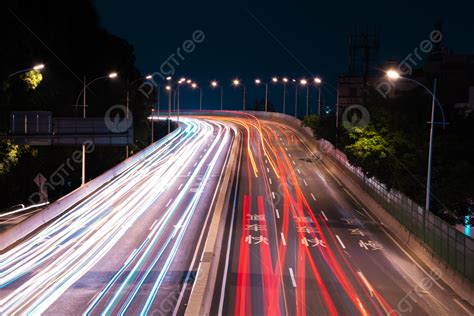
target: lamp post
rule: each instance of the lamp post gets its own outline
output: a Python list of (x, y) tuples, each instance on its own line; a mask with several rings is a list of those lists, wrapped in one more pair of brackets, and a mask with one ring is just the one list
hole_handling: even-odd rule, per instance
[(269, 111), (268, 110), (268, 84), (266, 82), (262, 82), (259, 78), (255, 79), (255, 81), (256, 85), (260, 85), (261, 84), (265, 85), (265, 112)]
[(318, 87), (318, 116), (321, 116), (321, 88), (322, 80), (318, 77), (314, 78), (314, 80), (315, 83)]
[(197, 85), (196, 83), (191, 83), (192, 90), (193, 89), (199, 89), (199, 110), (202, 111), (202, 88)]
[(288, 82), (288, 78), (284, 77), (282, 80), (284, 89), (283, 90), (283, 114), (286, 114), (286, 85)]
[[(86, 92), (88, 87), (93, 83), (99, 80), (107, 78), (113, 79), (117, 77), (119, 75), (115, 72), (113, 72), (108, 75), (98, 77), (86, 84), (86, 78), (84, 75), (83, 87), (76, 100), (76, 106), (82, 93), (83, 96), (83, 119), (87, 118), (86, 117)], [(85, 144), (83, 144), (82, 147), (82, 178), (81, 185), (85, 185), (85, 167), (86, 169), (85, 162)]]
[[(414, 83), (422, 87), (432, 96), (430, 129), (429, 148), (428, 158), (427, 175), (426, 191), (425, 206), (425, 210), (428, 211), (430, 210), (430, 203), (432, 168), (433, 139), (434, 133), (434, 117), (435, 107), (436, 101), (439, 105), (439, 101), (437, 101), (436, 97), (437, 80), (438, 79), (434, 78), (433, 85), (433, 90), (431, 90), (422, 83), (418, 81), (411, 78), (401, 76), (397, 71), (393, 70), (389, 70), (386, 74), (389, 79), (396, 80), (401, 79), (409, 81)], [(425, 232), (425, 217), (423, 223), (423, 229)], [(444, 112), (443, 115), (443, 125), (444, 123)]]
[(172, 90), (171, 85), (167, 85), (165, 88), (168, 93), (168, 135), (170, 132), (170, 128), (171, 110), (171, 98)]
[(18, 74), (26, 72), (32, 70), (37, 70), (37, 71), (41, 70), (45, 68), (45, 65), (43, 64), (38, 64), (31, 67), (14, 72), (9, 75), (8, 74), (8, 78), (12, 77)]
[(308, 83), (306, 79), (302, 79), (301, 78), (300, 83), (302, 86), (306, 86), (306, 116), (308, 116), (309, 112), (309, 87)]
[(245, 111), (246, 105), (246, 86), (244, 84), (243, 85), (239, 79), (234, 79), (232, 83), (235, 87), (242, 86), (243, 92), (243, 98), (242, 96), (243, 103), (243, 108), (242, 106), (243, 111)]
[(220, 108), (222, 112), (223, 108), (223, 88), (222, 86), (218, 84), (218, 82), (214, 80), (214, 81), (211, 82), (211, 88), (212, 86), (214, 88), (219, 87), (221, 92), (220, 97)]

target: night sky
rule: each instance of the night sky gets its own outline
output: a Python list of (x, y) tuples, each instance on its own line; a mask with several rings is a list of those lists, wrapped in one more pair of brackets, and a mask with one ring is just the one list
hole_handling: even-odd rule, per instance
[[(401, 59), (414, 50), (422, 40), (428, 39), (436, 20), (443, 20), (444, 44), (458, 53), (474, 53), (474, 33), (473, 4), (464, 1), (429, 1), (381, 1), (366, 3), (359, 1), (342, 2), (326, 1), (248, 2), (206, 3), (179, 1), (111, 1), (95, 1), (103, 26), (111, 32), (126, 39), (134, 46), (138, 65), (143, 74), (159, 70), (161, 64), (197, 30), (202, 30), (206, 36), (204, 42), (197, 45), (193, 53), (183, 54), (185, 59), (176, 69), (176, 76), (190, 76), (204, 87), (204, 103), (216, 107), (219, 102), (219, 93), (208, 88), (210, 80), (215, 79), (226, 85), (224, 94), (226, 103), (239, 106), (241, 91), (230, 87), (230, 80), (236, 76), (246, 80), (249, 90), (249, 104), (259, 97), (263, 97), (263, 90), (252, 89), (254, 77), (260, 77), (267, 80), (274, 75), (286, 75), (297, 78), (305, 76), (320, 75), (327, 81), (335, 84), (336, 78), (347, 70), (348, 36), (355, 25), (361, 28), (379, 26), (381, 38), (379, 61), (394, 58)], [(281, 102), (281, 86), (270, 88), (270, 99), (275, 103)], [(183, 92), (183, 100), (193, 97), (191, 92)], [(326, 95), (324, 99), (328, 103), (332, 102), (331, 97)], [(306, 102), (302, 94), (300, 104)], [(312, 96), (316, 96), (316, 90), (311, 90)]]

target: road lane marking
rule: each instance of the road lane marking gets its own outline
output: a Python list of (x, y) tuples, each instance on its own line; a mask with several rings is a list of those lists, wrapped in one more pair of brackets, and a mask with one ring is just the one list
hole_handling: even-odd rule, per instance
[(285, 147), (285, 150), (288, 151), (288, 149), (289, 148)]
[(202, 159), (203, 155), (201, 154), (199, 157), (199, 159)]
[(156, 219), (151, 226), (150, 225), (149, 231), (153, 230), (154, 227), (158, 221), (158, 219)]
[(299, 173), (301, 176), (301, 172), (299, 168), (297, 168), (298, 175)]
[(291, 268), (289, 268), (290, 275), (293, 286), (294, 287), (296, 288), (297, 287), (295, 277), (293, 271), (293, 269)]
[(291, 159), (291, 153), (290, 153), (288, 155)]
[(312, 192), (311, 195), (311, 196), (314, 201), (316, 201), (316, 199), (314, 195), (313, 194)]
[(266, 168), (267, 172), (271, 172), (270, 171), (268, 167)]
[(293, 159), (292, 161), (293, 165), (296, 165), (295, 161)]
[(285, 247), (286, 245), (286, 240), (284, 235), (282, 231), (281, 233), (282, 243)]
[(321, 211), (321, 213), (325, 220), (328, 221), (328, 219), (325, 213), (323, 212), (325, 211)]
[(337, 234), (335, 235), (336, 237), (343, 249), (347, 249), (346, 248), (344, 244), (338, 235)]
[(459, 305), (468, 315), (472, 315), (472, 314), (458, 299), (454, 298), (453, 297), (453, 301)]
[(184, 184), (185, 183), (181, 183), (179, 187), (178, 186), (178, 191), (180, 191)]
[(193, 168), (196, 167), (197, 163), (196, 161), (193, 165)]
[(365, 277), (362, 273), (363, 272), (357, 271), (357, 275), (358, 274), (360, 278), (368, 289), (371, 297), (375, 296), (374, 295), (374, 291), (373, 288)]
[(303, 181), (305, 185), (305, 186), (309, 186), (308, 185), (305, 179), (303, 179)]
[(189, 171), (187, 175), (189, 177), (191, 175), (191, 171)]
[(279, 220), (280, 219), (280, 215), (278, 209), (275, 209), (276, 216)]
[(173, 200), (174, 199), (170, 199), (166, 205), (164, 206), (167, 207), (168, 207), (171, 203)]
[(272, 195), (273, 199), (276, 199), (276, 196), (274, 192), (272, 192)]
[(269, 183), (272, 184), (272, 179), (271, 178), (267, 178), (269, 179)]

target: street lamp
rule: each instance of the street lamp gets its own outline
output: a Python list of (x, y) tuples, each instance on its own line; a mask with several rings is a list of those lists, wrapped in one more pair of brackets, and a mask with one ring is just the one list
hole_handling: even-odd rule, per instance
[(35, 70), (37, 71), (41, 70), (45, 68), (45, 65), (43, 64), (36, 64), (31, 67), (14, 72), (9, 75), (8, 74), (8, 78), (12, 77), (18, 74), (26, 72), (31, 70)]
[[(426, 194), (425, 203), (425, 207), (426, 211), (430, 211), (430, 197), (432, 169), (432, 158), (434, 126), (434, 119), (435, 105), (436, 101), (439, 105), (439, 102), (436, 98), (437, 79), (434, 78), (432, 91), (422, 83), (414, 79), (402, 76), (395, 70), (390, 70), (385, 73), (389, 79), (396, 80), (402, 79), (410, 81), (424, 88), (432, 97), (431, 116), (430, 127), (429, 150), (428, 158), (427, 175)], [(423, 229), (425, 229), (425, 218), (423, 224)], [(442, 111), (443, 119), (444, 124), (444, 114)]]
[(268, 84), (264, 82), (263, 82), (259, 79), (257, 78), (255, 81), (256, 85), (264, 84), (265, 86), (265, 112), (269, 111), (268, 110)]
[(215, 88), (218, 87), (219, 87), (221, 92), (221, 96), (220, 100), (221, 98), (220, 104), (221, 112), (223, 109), (223, 87), (219, 85), (217, 81), (215, 81), (215, 80), (211, 82), (211, 87)]
[(314, 80), (315, 83), (318, 87), (318, 116), (321, 116), (321, 88), (322, 80), (318, 77), (314, 78)]
[[(144, 79), (149, 80), (153, 79), (151, 75), (148, 75), (144, 78), (140, 77), (130, 82), (127, 79), (126, 99), (126, 117), (125, 117), (128, 121), (129, 117), (129, 111), (130, 91), (130, 87), (137, 82)], [(111, 73), (110, 75), (109, 73), (109, 78), (113, 79), (113, 78), (117, 77), (117, 73)], [(129, 154), (129, 147), (127, 142), (126, 149), (126, 158), (128, 158)], [(159, 84), (158, 86), (157, 93), (159, 97)]]
[[(286, 114), (286, 85), (288, 82), (288, 78), (284, 77), (283, 79), (282, 77), (283, 89), (283, 113)], [(272, 80), (273, 83), (278, 83), (279, 81), (277, 77), (273, 77)]]
[(234, 79), (232, 83), (235, 87), (242, 86), (243, 90), (243, 111), (245, 111), (246, 103), (246, 86), (243, 84), (240, 83), (242, 82), (238, 79)]
[(172, 90), (171, 85), (167, 85), (165, 88), (166, 91), (168, 91), (168, 134), (170, 133), (170, 129), (171, 111), (171, 96)]
[(302, 86), (306, 86), (306, 116), (308, 116), (309, 112), (309, 87), (308, 83), (306, 79), (302, 79), (301, 78), (300, 83)]
[(201, 112), (202, 110), (202, 88), (197, 85), (196, 83), (192, 83), (191, 85), (192, 89), (197, 89), (195, 88), (199, 89), (200, 93), (199, 96), (199, 108)]
[[(93, 83), (99, 80), (109, 78), (109, 79), (113, 79), (117, 77), (119, 75), (115, 72), (113, 72), (107, 75), (98, 77), (86, 84), (86, 76), (84, 76), (83, 87), (82, 91), (79, 94), (76, 100), (75, 106), (76, 105), (77, 106), (80, 96), (83, 95), (83, 117), (85, 120), (86, 116), (86, 92), (88, 87)], [(85, 162), (85, 144), (83, 144), (82, 147), (82, 185), (86, 184), (85, 183), (85, 167), (86, 169)]]

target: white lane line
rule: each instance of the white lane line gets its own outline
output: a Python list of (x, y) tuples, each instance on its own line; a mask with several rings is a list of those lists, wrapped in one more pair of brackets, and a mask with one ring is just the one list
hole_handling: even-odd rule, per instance
[(323, 217), (327, 222), (328, 220), (328, 219), (325, 213), (323, 212), (325, 211), (321, 211), (321, 213)]
[(286, 246), (286, 240), (284, 235), (282, 231), (281, 233), (282, 244), (285, 246)]
[(305, 186), (309, 186), (308, 185), (305, 179), (303, 179), (303, 181), (305, 185)]
[(166, 205), (164, 206), (167, 207), (168, 207), (171, 203), (173, 200), (174, 199), (170, 199)]
[(276, 196), (274, 192), (272, 192), (272, 195), (273, 199), (276, 199)]
[(266, 168), (267, 172), (271, 172), (270, 171), (268, 167)]
[(191, 171), (189, 171), (187, 175), (189, 177), (191, 175)]
[(272, 179), (271, 178), (267, 178), (269, 179), (269, 183), (272, 184)]
[(180, 191), (184, 184), (185, 183), (181, 183), (179, 187), (178, 186), (178, 191)]
[(124, 265), (126, 265), (132, 258), (135, 254), (137, 250), (137, 248), (135, 248), (131, 253), (127, 259), (126, 261), (125, 259)]
[(362, 273), (363, 272), (357, 271), (357, 273), (365, 285), (368, 289), (371, 296), (372, 297), (374, 296), (374, 292), (373, 288), (365, 277)]
[(311, 196), (314, 201), (316, 201), (316, 199), (314, 195), (313, 194), (312, 192), (311, 195)]
[(154, 227), (158, 221), (158, 219), (156, 219), (151, 226), (150, 225), (149, 231), (153, 230)]
[(290, 153), (288, 155), (291, 159), (291, 153)]
[(197, 163), (196, 161), (193, 165), (193, 168), (196, 167)]
[(277, 218), (280, 219), (280, 215), (278, 209), (275, 209), (275, 213)]
[(293, 159), (292, 161), (293, 165), (296, 165), (295, 161)]
[(472, 314), (458, 299), (454, 298), (453, 297), (453, 301), (459, 305), (468, 315), (472, 315)]
[(292, 283), (295, 288), (297, 287), (295, 277), (293, 271), (293, 269), (291, 268), (289, 268), (290, 275)]
[(299, 173), (301, 176), (301, 172), (299, 168), (297, 168), (298, 175)]
[(203, 155), (201, 154), (199, 157), (199, 159), (202, 159)]
[(347, 249), (346, 248), (340, 237), (336, 234), (335, 237), (336, 235), (336, 237), (343, 249)]
[(265, 159), (265, 163), (268, 164), (268, 160)]
[(285, 150), (288, 151), (288, 149), (289, 148), (285, 147)]

